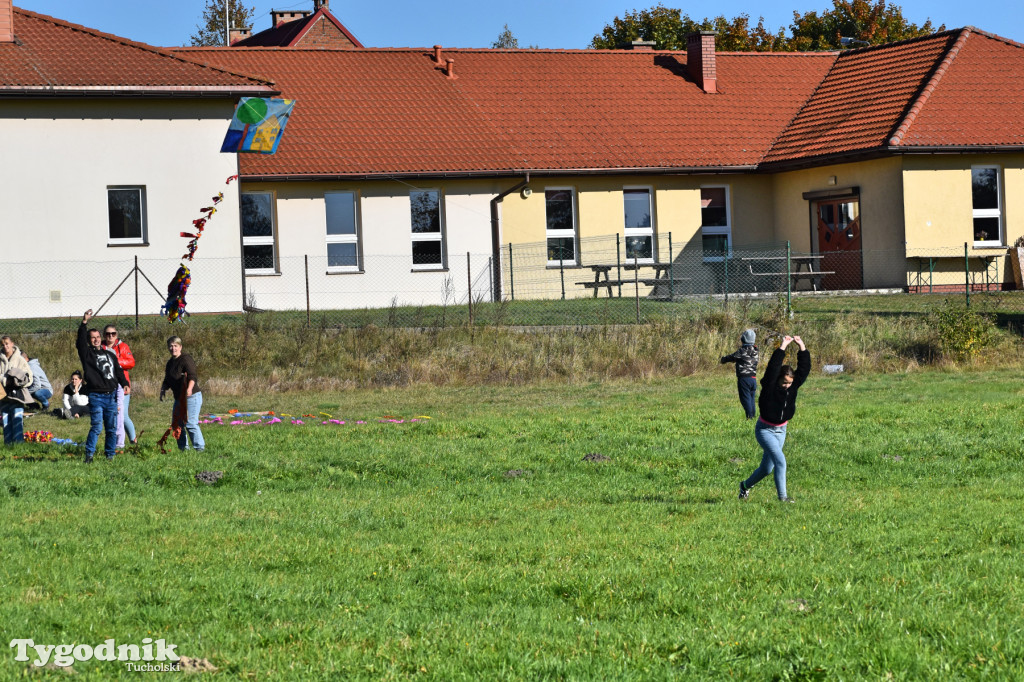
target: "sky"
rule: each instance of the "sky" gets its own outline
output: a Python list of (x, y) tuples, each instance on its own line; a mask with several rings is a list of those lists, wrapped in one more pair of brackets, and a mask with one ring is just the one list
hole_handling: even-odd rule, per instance
[[(450, 47), (490, 47), (507, 24), (522, 46), (535, 45), (542, 48), (583, 49), (612, 20), (628, 11), (656, 6), (659, 0), (516, 0), (446, 0), (437, 3), (420, 0), (392, 0), (372, 2), (330, 0), (330, 10), (366, 47), (427, 47), (438, 44)], [(14, 0), (15, 6), (45, 14), (155, 46), (187, 45), (198, 27), (206, 0)], [(973, 3), (958, 0), (906, 0), (899, 4), (906, 20), (920, 25), (930, 18), (934, 24), (954, 28), (970, 25), (1024, 43), (1024, 3), (1019, 0)], [(666, 7), (679, 7), (694, 19), (724, 15), (730, 18), (742, 13), (749, 13), (753, 24), (762, 14), (769, 30), (788, 29), (794, 11), (823, 11), (831, 7), (831, 0), (757, 0), (663, 0)], [(244, 6), (254, 8), (254, 33), (270, 27), (270, 10), (312, 9), (313, 0), (246, 0)]]

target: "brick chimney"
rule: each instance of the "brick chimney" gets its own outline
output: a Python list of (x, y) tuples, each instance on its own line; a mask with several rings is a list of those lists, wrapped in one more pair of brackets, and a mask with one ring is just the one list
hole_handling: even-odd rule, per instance
[(314, 13), (322, 8), (329, 11), (329, 0), (313, 0)]
[(687, 71), (705, 93), (717, 93), (716, 77), (715, 33), (710, 31), (702, 31), (688, 35), (687, 40)]
[(0, 0), (0, 43), (5, 43), (14, 42), (13, 11), (12, 0)]
[(633, 40), (631, 44), (628, 49), (635, 51), (653, 51), (655, 45), (655, 41)]
[(233, 45), (240, 41), (250, 37), (252, 34), (252, 27), (236, 27), (229, 30), (229, 45)]
[(313, 13), (308, 10), (273, 10), (272, 8), (271, 13), (272, 27), (276, 27), (284, 23), (304, 18)]

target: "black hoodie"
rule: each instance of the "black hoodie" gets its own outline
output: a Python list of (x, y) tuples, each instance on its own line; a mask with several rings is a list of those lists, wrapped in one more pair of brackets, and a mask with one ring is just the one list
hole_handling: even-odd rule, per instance
[(89, 342), (87, 323), (82, 322), (78, 330), (76, 345), (83, 368), (85, 387), (82, 392), (86, 394), (115, 392), (118, 386), (126, 387), (128, 383), (115, 353), (102, 347), (94, 348)]
[(794, 416), (798, 390), (806, 380), (811, 368), (811, 360), (809, 350), (800, 350), (797, 355), (797, 365), (792, 385), (787, 389), (778, 386), (780, 372), (785, 360), (786, 352), (781, 349), (776, 349), (769, 360), (761, 382), (762, 389), (758, 401), (761, 420), (773, 424), (783, 424)]

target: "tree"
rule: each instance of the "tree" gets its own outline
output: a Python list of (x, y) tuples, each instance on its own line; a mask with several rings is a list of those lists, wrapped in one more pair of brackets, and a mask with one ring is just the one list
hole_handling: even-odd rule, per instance
[(240, 0), (207, 0), (202, 17), (202, 24), (196, 24), (197, 32), (191, 36), (191, 45), (196, 46), (225, 46), (225, 2), (229, 2), (228, 10), (231, 28), (251, 26), (251, 21), (255, 12), (254, 8), (246, 9)]
[(944, 24), (934, 29), (929, 18), (920, 27), (907, 21), (903, 16), (901, 7), (897, 5), (887, 5), (886, 0), (833, 0), (833, 8), (819, 15), (815, 12), (799, 13), (794, 11), (794, 20), (791, 26), (793, 49), (804, 51), (842, 49), (841, 38), (853, 38), (852, 48), (864, 43), (871, 45), (888, 43), (931, 34), (945, 29)]
[[(499, 34), (497, 40), (491, 44), (491, 48), (496, 49), (520, 49), (519, 42), (506, 23), (503, 29)], [(537, 49), (537, 45), (530, 45), (525, 49)]]
[(757, 24), (751, 28), (749, 14), (740, 14), (730, 19), (722, 15), (697, 21), (677, 9), (668, 8), (661, 4), (646, 10), (626, 12), (622, 18), (617, 17), (592, 40), (590, 47), (598, 49), (614, 49), (627, 47), (635, 40), (653, 41), (658, 50), (686, 50), (686, 36), (697, 31), (715, 31), (717, 48), (724, 51), (801, 51), (842, 49), (840, 38), (845, 37), (871, 44), (885, 43), (930, 34), (945, 27), (933, 28), (930, 20), (920, 26), (906, 21), (899, 6), (886, 4), (886, 0), (832, 0), (833, 8), (822, 13), (810, 12), (803, 14), (795, 12), (790, 36), (781, 28), (774, 32), (765, 26), (763, 17), (759, 17)]

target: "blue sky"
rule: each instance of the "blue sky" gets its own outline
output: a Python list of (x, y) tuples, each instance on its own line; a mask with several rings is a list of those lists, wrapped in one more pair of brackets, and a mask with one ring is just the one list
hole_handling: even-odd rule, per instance
[[(393, 0), (370, 2), (331, 0), (331, 11), (367, 47), (422, 47), (437, 44), (453, 47), (489, 47), (507, 23), (522, 45), (532, 44), (546, 48), (584, 48), (603, 27), (625, 11), (655, 6), (659, 0), (519, 0), (515, 3), (495, 0), (445, 0), (437, 3), (420, 0)], [(14, 5), (136, 40), (159, 46), (188, 44), (205, 6), (205, 0), (14, 0)], [(944, 24), (949, 28), (971, 25), (1024, 43), (1024, 1), (968, 3), (958, 0), (907, 0), (899, 4), (907, 20), (920, 24), (930, 18), (935, 25)], [(769, 29), (788, 28), (793, 11), (822, 11), (832, 6), (830, 0), (715, 0), (689, 0), (685, 3), (665, 0), (667, 7), (682, 7), (692, 18), (749, 13), (754, 21), (763, 14)], [(312, 9), (312, 0), (249, 0), (244, 4), (255, 9), (254, 31), (270, 27), (270, 9)]]

